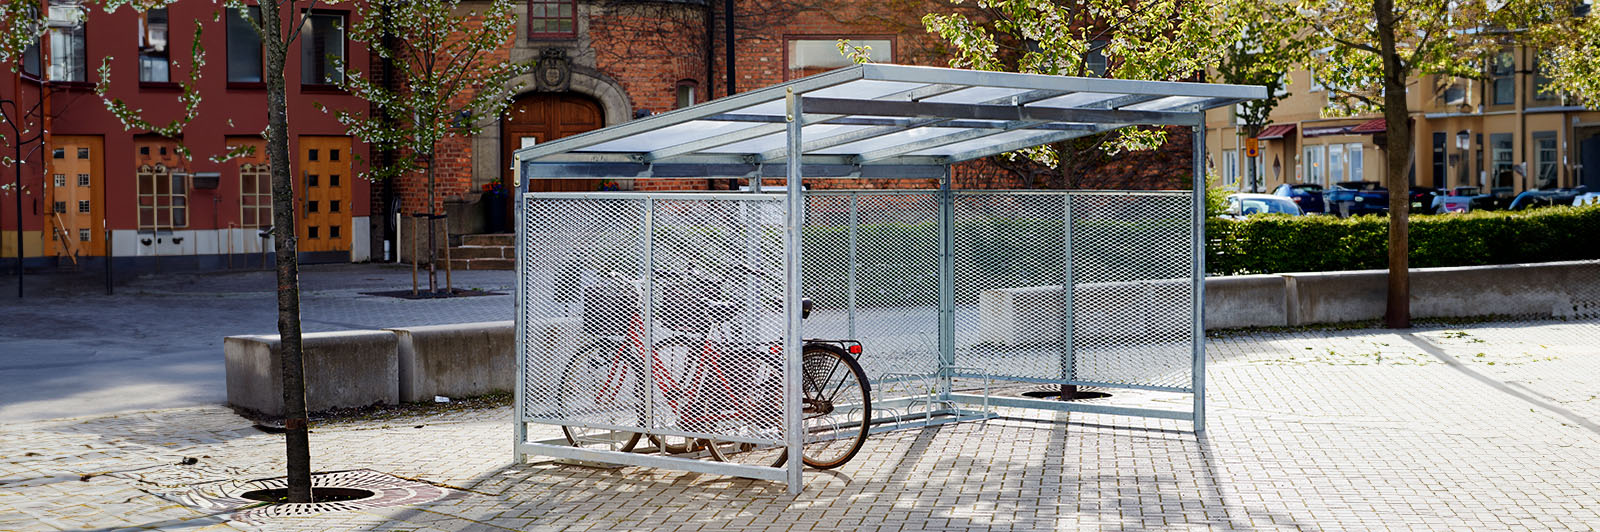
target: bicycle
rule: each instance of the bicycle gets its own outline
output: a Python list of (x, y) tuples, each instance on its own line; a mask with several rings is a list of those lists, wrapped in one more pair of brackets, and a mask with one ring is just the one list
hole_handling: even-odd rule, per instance
[[(655, 310), (655, 322), (672, 333), (652, 342), (649, 357), (654, 390), (667, 406), (672, 420), (693, 432), (724, 434), (737, 430), (775, 437), (782, 433), (784, 372), (782, 343), (778, 341), (743, 342), (746, 330), (737, 318), (750, 314), (735, 303), (707, 297), (721, 294), (720, 281), (694, 272), (656, 271), (662, 304)], [(564, 373), (558, 399), (565, 415), (602, 411), (627, 416), (631, 411), (638, 426), (650, 426), (641, 403), (647, 394), (643, 377), (644, 325), (637, 304), (644, 284), (613, 272), (609, 276), (613, 282), (589, 287), (584, 291), (583, 332), (597, 338), (578, 350)], [(827, 469), (841, 466), (856, 455), (865, 442), (871, 417), (869, 383), (855, 356), (861, 353), (860, 343), (849, 340), (806, 339), (802, 344), (802, 373), (803, 461), (813, 467)], [(788, 460), (786, 448), (745, 443), (649, 434), (655, 447), (673, 455), (704, 451), (714, 460), (780, 466)], [(638, 432), (565, 425), (562, 432), (573, 446), (597, 445), (619, 452), (631, 452), (642, 438)], [(809, 317), (811, 302), (802, 301), (802, 317)], [(765, 275), (755, 269), (739, 266), (746, 275)], [(684, 362), (681, 371), (673, 367), (678, 358)], [(617, 314), (628, 316), (624, 327)]]

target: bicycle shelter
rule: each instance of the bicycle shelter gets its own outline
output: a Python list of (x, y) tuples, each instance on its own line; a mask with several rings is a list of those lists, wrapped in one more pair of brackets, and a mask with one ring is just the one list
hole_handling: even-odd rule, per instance
[[(1205, 175), (1205, 110), (1267, 97), (1264, 87), (1067, 77), (864, 63), (522, 149), (516, 152), (517, 236), (515, 453), (612, 464), (647, 466), (783, 481), (794, 494), (801, 486), (801, 459), (778, 466), (718, 462), (661, 452), (629, 452), (631, 435), (784, 447), (796, 458), (808, 433), (802, 418), (803, 338), (855, 338), (866, 352), (859, 359), (872, 383), (873, 422), (905, 427), (918, 404), (927, 422), (970, 419), (972, 404), (1192, 420), (1195, 433), (1204, 431), (1204, 178), (1183, 191), (954, 190), (949, 165), (1129, 126), (1193, 127), (1193, 176)], [(1067, 384), (1191, 394), (1193, 407), (1187, 410), (998, 397), (961, 390), (978, 381)], [(750, 180), (753, 192), (643, 192), (527, 193), (529, 179), (737, 178)], [(938, 178), (938, 190), (803, 191), (801, 178)], [(590, 436), (532, 442), (533, 425), (558, 426)], [(783, 194), (766, 193), (763, 179), (784, 179)], [(815, 303), (803, 320), (802, 295)]]

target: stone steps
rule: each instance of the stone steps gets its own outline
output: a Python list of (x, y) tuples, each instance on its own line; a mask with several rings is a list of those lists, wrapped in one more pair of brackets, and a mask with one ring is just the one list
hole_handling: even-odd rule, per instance
[(449, 250), (450, 256), (450, 265), (453, 270), (512, 270), (515, 266), (514, 234), (475, 234), (461, 236), (462, 245), (453, 247)]

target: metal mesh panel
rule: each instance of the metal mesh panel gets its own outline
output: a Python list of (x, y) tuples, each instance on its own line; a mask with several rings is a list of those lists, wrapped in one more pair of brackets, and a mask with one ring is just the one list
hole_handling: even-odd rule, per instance
[[(807, 196), (806, 228), (802, 251), (803, 291), (815, 304), (805, 327), (807, 337), (856, 339), (864, 349), (859, 361), (869, 378), (876, 381), (895, 375), (930, 375), (938, 372), (938, 308), (939, 206), (936, 192), (877, 192), (813, 193)], [(875, 401), (888, 398), (876, 392), (892, 388), (875, 388)]]
[(784, 258), (783, 248), (784, 204), (774, 201), (710, 200), (680, 196), (654, 201), (651, 252), (654, 272), (651, 301), (657, 364), (652, 400), (654, 427), (694, 435), (750, 438), (778, 442), (783, 426), (783, 358), (779, 342), (783, 336)]
[(1068, 304), (1061, 288), (1066, 278), (1066, 193), (964, 193), (953, 194), (954, 224), (954, 295), (955, 357), (956, 365), (982, 369), (991, 376), (1029, 380), (1065, 381), (1070, 378), (1070, 362), (1065, 341), (1063, 308)]
[(531, 194), (525, 199), (521, 274), (524, 308), (524, 419), (529, 421), (773, 444), (782, 441), (784, 384), (782, 340), (784, 304), (783, 204), (766, 195), (742, 198), (665, 195), (627, 195), (620, 199)]
[(1184, 193), (1127, 193), (1105, 194), (1076, 193), (1071, 196), (1071, 249), (1073, 282), (1072, 309), (1073, 374), (1076, 381), (1189, 390), (1192, 382), (1193, 307), (1191, 197)]
[(524, 374), (524, 417), (533, 420), (568, 421), (597, 427), (644, 428), (643, 373), (636, 338), (638, 298), (634, 285), (608, 277), (612, 272), (625, 279), (638, 279), (644, 242), (645, 202), (640, 199), (559, 199), (527, 198), (524, 204), (521, 283), (523, 296)]

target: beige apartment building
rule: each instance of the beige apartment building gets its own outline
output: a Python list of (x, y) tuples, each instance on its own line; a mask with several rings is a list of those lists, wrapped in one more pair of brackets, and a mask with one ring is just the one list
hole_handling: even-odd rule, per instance
[[(1455, 80), (1424, 77), (1413, 81), (1407, 96), (1414, 127), (1415, 156), (1410, 179), (1411, 185), (1444, 188), (1463, 186), (1508, 187), (1517, 192), (1529, 189), (1584, 186), (1600, 192), (1600, 111), (1587, 110), (1578, 102), (1547, 90), (1533, 49), (1509, 48), (1497, 55), (1483, 80)], [(1306, 71), (1291, 72), (1290, 95), (1272, 112), (1270, 124), (1258, 136), (1259, 156), (1254, 159), (1260, 181), (1255, 191), (1268, 192), (1282, 183), (1311, 183), (1327, 187), (1343, 181), (1383, 181), (1386, 177), (1386, 124), (1381, 114), (1336, 118), (1322, 118), (1330, 94)], [(1218, 109), (1208, 115), (1207, 151), (1211, 171), (1224, 187), (1245, 192), (1252, 191), (1246, 145), (1235, 109)]]

